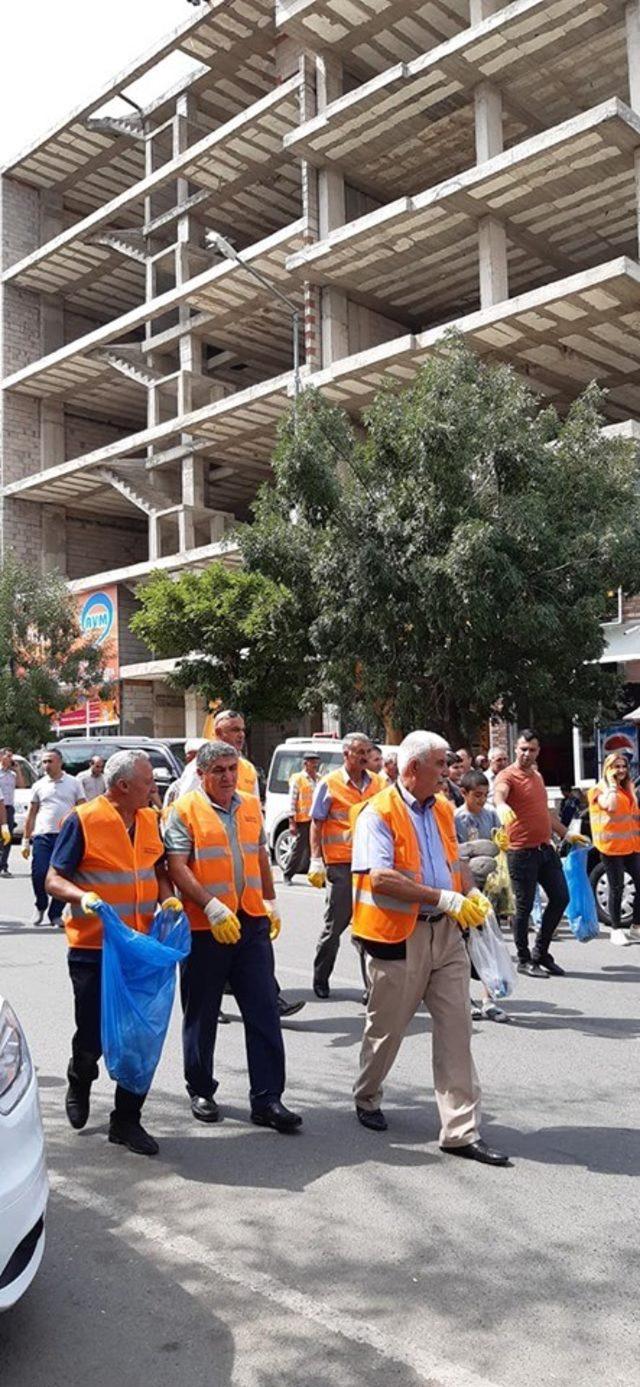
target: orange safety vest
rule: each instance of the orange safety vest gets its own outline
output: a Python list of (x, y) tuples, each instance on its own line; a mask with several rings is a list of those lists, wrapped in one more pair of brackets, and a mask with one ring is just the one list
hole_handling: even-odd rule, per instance
[[(72, 881), (86, 892), (93, 891), (114, 908), (125, 924), (139, 932), (148, 932), (158, 901), (158, 888), (155, 865), (163, 856), (163, 848), (158, 829), (158, 819), (154, 809), (146, 808), (136, 811), (133, 843), (119, 812), (105, 796), (101, 795), (89, 802), (78, 806), (76, 812), (82, 828), (85, 844), (84, 855)], [(102, 948), (102, 924), (97, 914), (84, 915), (80, 905), (72, 904), (65, 913), (65, 928), (69, 947), (96, 949)]]
[[(373, 890), (370, 872), (354, 873), (354, 905), (351, 928), (356, 936), (384, 943), (396, 943), (405, 941), (414, 931), (420, 908), (419, 903), (401, 901)], [(389, 787), (382, 790), (372, 801), (371, 810), (381, 818), (391, 832), (394, 844), (394, 869), (412, 880), (420, 881), (421, 871), (419, 844), (408, 807), (395, 787)], [(443, 795), (437, 795), (434, 804), (434, 814), (452, 879), (454, 891), (462, 891), (461, 867), (452, 806)]]
[(598, 803), (598, 796), (610, 788), (602, 781), (588, 791), (589, 814), (593, 841), (596, 848), (602, 853), (608, 856), (625, 856), (640, 851), (640, 811), (634, 787), (629, 781), (628, 790), (616, 794), (616, 807), (612, 810), (606, 810)]
[(321, 835), (323, 858), (328, 865), (343, 863), (350, 863), (352, 852), (352, 834), (355, 817), (365, 802), (377, 794), (380, 789), (378, 775), (370, 773), (369, 783), (364, 791), (358, 790), (351, 781), (345, 782), (343, 770), (336, 770), (323, 778), (328, 790), (329, 800), (329, 811), (327, 819), (321, 822)]
[(304, 770), (290, 776), (290, 785), (298, 786), (297, 807), (294, 817), (296, 822), (309, 822), (311, 818), (311, 810), (313, 798), (318, 781), (312, 781)]
[[(191, 791), (174, 802), (172, 808), (189, 830), (193, 841), (193, 859), (189, 865), (198, 882), (208, 891), (235, 912), (240, 908), (250, 916), (261, 917), (265, 915), (259, 856), (259, 847), (262, 830), (262, 816), (259, 802), (250, 794), (240, 794), (241, 803), (236, 811), (236, 824), (244, 868), (244, 889), (240, 901), (236, 891), (234, 875), (234, 862), (229, 839), (222, 820), (207, 797), (199, 791)], [(210, 925), (203, 910), (187, 899), (183, 905), (193, 931), (210, 930)]]

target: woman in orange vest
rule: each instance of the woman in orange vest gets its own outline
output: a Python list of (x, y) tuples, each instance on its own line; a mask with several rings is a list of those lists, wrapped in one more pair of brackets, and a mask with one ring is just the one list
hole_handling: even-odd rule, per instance
[[(609, 910), (612, 944), (625, 947), (631, 939), (640, 940), (640, 812), (627, 758), (623, 755), (612, 754), (605, 759), (601, 781), (588, 792), (589, 812), (593, 843), (600, 853), (606, 872), (609, 890)], [(631, 879), (634, 887), (633, 922), (628, 934), (621, 922), (621, 909), (626, 873)]]
[(169, 810), (164, 834), (170, 875), (183, 900), (192, 931), (192, 951), (181, 967), (181, 989), (185, 1080), (194, 1119), (211, 1124), (220, 1120), (215, 1098), (214, 1055), (218, 1015), (226, 984), (236, 998), (244, 1023), (250, 1083), (251, 1120), (285, 1133), (301, 1125), (301, 1118), (281, 1103), (285, 1082), (285, 1062), (271, 942), (281, 931), (260, 805), (255, 796), (237, 791), (238, 753), (234, 746), (215, 740), (200, 749), (195, 759), (201, 786), (177, 799)]
[(293, 840), (291, 850), (283, 876), (285, 883), (291, 885), (293, 876), (297, 873), (307, 874), (310, 864), (310, 831), (312, 802), (318, 779), (319, 753), (304, 754), (302, 770), (292, 775), (290, 779), (289, 825)]
[[(47, 892), (68, 905), (65, 922), (69, 953), (69, 969), (74, 993), (76, 1030), (73, 1038), (65, 1106), (69, 1122), (76, 1130), (85, 1127), (89, 1115), (91, 1083), (98, 1077), (98, 1061), (102, 1053), (101, 1034), (101, 993), (102, 925), (94, 907), (101, 900), (110, 903), (128, 927), (147, 933), (158, 903), (180, 910), (164, 866), (164, 853), (155, 810), (147, 807), (154, 782), (151, 763), (144, 751), (120, 751), (109, 758), (104, 769), (106, 793), (77, 807), (65, 820), (56, 841), (46, 881)], [(146, 1095), (133, 1094), (118, 1084), (109, 1127), (109, 1140), (139, 1154), (156, 1155), (159, 1145), (142, 1126), (139, 1118)]]
[(436, 791), (447, 770), (447, 743), (435, 734), (423, 731), (411, 733), (398, 748), (398, 784), (380, 791), (357, 817), (352, 865), (354, 881), (353, 933), (366, 952), (370, 992), (358, 1075), (354, 1088), (357, 1116), (362, 1125), (374, 1131), (386, 1130), (387, 1122), (380, 1106), (384, 1080), (394, 1061), (407, 1028), (422, 1001), (431, 1014), (434, 1087), (441, 1119), (440, 1144), (443, 1151), (487, 1164), (505, 1166), (509, 1158), (489, 1148), (479, 1134), (480, 1090), (471, 1054), (471, 1020), (468, 1002), (470, 969), (461, 929), (482, 924), (490, 904), (473, 886), (467, 866), (459, 860), (452, 805)]

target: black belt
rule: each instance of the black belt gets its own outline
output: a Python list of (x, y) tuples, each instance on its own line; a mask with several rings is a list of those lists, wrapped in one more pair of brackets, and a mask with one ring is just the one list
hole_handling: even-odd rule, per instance
[(434, 924), (446, 918), (444, 911), (436, 914), (418, 914), (418, 921), (428, 921)]

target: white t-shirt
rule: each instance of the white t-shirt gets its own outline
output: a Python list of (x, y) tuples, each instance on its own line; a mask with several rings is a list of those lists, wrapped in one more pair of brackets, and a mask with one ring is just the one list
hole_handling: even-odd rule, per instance
[(58, 832), (66, 815), (80, 802), (84, 801), (85, 796), (75, 777), (64, 772), (58, 781), (46, 775), (38, 779), (33, 786), (31, 803), (38, 807), (33, 832), (34, 836)]
[(96, 776), (89, 768), (87, 770), (77, 775), (76, 779), (84, 798), (89, 802), (93, 799), (105, 793), (106, 787), (105, 779), (103, 774)]

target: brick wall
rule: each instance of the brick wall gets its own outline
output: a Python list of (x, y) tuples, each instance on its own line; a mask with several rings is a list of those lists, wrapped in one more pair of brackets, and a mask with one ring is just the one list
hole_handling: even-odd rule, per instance
[(153, 659), (153, 654), (143, 641), (131, 631), (130, 626), (131, 619), (137, 609), (137, 604), (134, 596), (128, 588), (121, 584), (118, 589), (119, 603), (119, 629), (120, 661), (121, 665), (141, 663)]
[(3, 291), (4, 311), (3, 334), (4, 344), (3, 359), (3, 375), (10, 375), (31, 364), (40, 357), (41, 327), (39, 297), (29, 291), (6, 285)]
[(30, 396), (4, 392), (3, 399), (2, 479), (4, 486), (20, 480), (40, 470), (40, 415), (39, 402)]
[(119, 429), (109, 423), (67, 413), (65, 417), (65, 459), (75, 459), (116, 442), (127, 436), (128, 430), (124, 428)]
[(148, 556), (147, 526), (145, 521), (117, 522), (110, 520), (101, 521), (67, 516), (67, 576), (69, 580), (77, 579), (146, 560)]
[(125, 736), (153, 736), (154, 695), (152, 682), (123, 682), (121, 687), (122, 691), (121, 702), (121, 733)]
[(2, 267), (7, 268), (25, 257), (38, 248), (40, 236), (40, 198), (37, 190), (10, 178), (3, 178), (0, 184), (0, 215), (2, 219)]
[(3, 523), (3, 532), (5, 551), (13, 554), (19, 561), (28, 563), (33, 566), (38, 566), (42, 559), (42, 536), (41, 507), (31, 502), (10, 498), (4, 500)]

